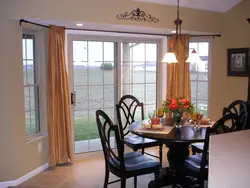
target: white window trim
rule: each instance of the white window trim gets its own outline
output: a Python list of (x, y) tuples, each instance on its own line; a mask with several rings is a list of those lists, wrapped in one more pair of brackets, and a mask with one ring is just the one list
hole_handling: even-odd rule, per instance
[(189, 42), (191, 43), (192, 42), (197, 42), (195, 43), (203, 42), (207, 42), (209, 43), (208, 62), (208, 96), (207, 105), (208, 103), (207, 110), (207, 116), (210, 117), (210, 96), (211, 90), (210, 92), (211, 84), (211, 58), (212, 52), (211, 54), (212, 50), (212, 39), (204, 38), (191, 38)]
[(40, 30), (32, 29), (33, 30), (23, 28), (23, 30), (22, 34), (31, 34), (35, 35), (35, 58), (36, 64), (35, 62), (36, 74), (36, 78), (38, 82), (39, 88), (39, 132), (28, 135), (26, 135), (26, 131), (25, 130), (26, 142), (27, 144), (43, 139), (43, 138), (48, 136), (47, 131), (47, 123), (46, 96), (46, 86), (47, 64), (48, 60), (47, 53), (46, 53), (48, 48), (46, 47), (48, 46), (47, 41), (48, 35), (48, 31), (44, 30)]

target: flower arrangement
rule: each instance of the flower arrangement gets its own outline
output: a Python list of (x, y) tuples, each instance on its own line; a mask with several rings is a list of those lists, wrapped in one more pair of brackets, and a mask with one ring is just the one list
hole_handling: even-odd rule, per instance
[(166, 113), (171, 112), (173, 115), (174, 124), (176, 125), (180, 125), (181, 121), (182, 116), (183, 118), (183, 113), (186, 112), (190, 114), (192, 114), (194, 110), (194, 107), (192, 103), (187, 99), (183, 97), (171, 97), (163, 101), (162, 108), (163, 106), (164, 110)]

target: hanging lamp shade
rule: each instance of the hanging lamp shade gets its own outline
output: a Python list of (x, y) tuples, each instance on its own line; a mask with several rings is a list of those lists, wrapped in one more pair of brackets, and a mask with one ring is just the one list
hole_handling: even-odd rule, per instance
[(201, 62), (201, 60), (199, 56), (196, 52), (194, 48), (191, 53), (189, 55), (187, 60), (185, 61), (188, 63), (197, 63)]
[(164, 56), (161, 62), (164, 63), (177, 63), (178, 61), (176, 58), (175, 54), (172, 52), (167, 52)]

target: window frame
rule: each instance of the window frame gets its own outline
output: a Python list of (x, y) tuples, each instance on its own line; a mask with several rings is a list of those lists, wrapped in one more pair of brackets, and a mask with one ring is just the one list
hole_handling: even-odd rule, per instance
[[(30, 88), (33, 88), (34, 90), (34, 99), (35, 97), (34, 105), (35, 105), (33, 110), (31, 109), (31, 105), (29, 105), (29, 109), (27, 112), (24, 105), (24, 113), (28, 112), (31, 113), (35, 113), (35, 117), (36, 131), (29, 134), (28, 134), (26, 126), (26, 116), (25, 119), (25, 134), (27, 138), (39, 136), (41, 136), (41, 125), (40, 118), (41, 114), (40, 107), (40, 88), (41, 90), (40, 83), (40, 66), (38, 58), (39, 56), (39, 42), (38, 44), (39, 37), (37, 33), (38, 32), (27, 30), (23, 30), (22, 35), (22, 52), (23, 50), (23, 39), (28, 39), (23, 36), (24, 35), (29, 35), (33, 36), (33, 61), (34, 71), (33, 69), (34, 77), (34, 82), (35, 83), (31, 84), (24, 83), (24, 95), (25, 93), (25, 88), (29, 88), (29, 99), (30, 97)], [(26, 61), (30, 59), (27, 58), (27, 51), (26, 54), (26, 58), (23, 57), (23, 53), (22, 56), (22, 64), (26, 59)], [(31, 114), (30, 116), (30, 127), (31, 125)], [(24, 78), (25, 74), (24, 76), (23, 74), (23, 80)]]
[[(209, 46), (208, 47), (208, 64), (207, 68), (208, 74), (207, 72), (208, 77), (208, 81), (200, 80), (198, 80), (198, 74), (197, 77), (196, 83), (198, 84), (199, 83), (206, 82), (208, 83), (208, 87), (207, 100), (205, 99), (198, 99), (197, 96), (197, 88), (196, 91), (196, 96), (195, 101), (197, 106), (197, 101), (206, 101), (207, 103), (207, 117), (209, 117), (210, 113), (210, 104), (209, 106), (210, 98), (211, 78), (211, 58), (212, 44), (212, 40), (207, 38), (190, 38), (189, 44), (190, 43), (198, 43), (207, 42)], [(190, 78), (190, 86), (191, 88), (191, 83), (192, 81), (190, 76)], [(193, 104), (193, 99), (191, 95), (191, 100)], [(191, 74), (190, 75), (191, 77)]]

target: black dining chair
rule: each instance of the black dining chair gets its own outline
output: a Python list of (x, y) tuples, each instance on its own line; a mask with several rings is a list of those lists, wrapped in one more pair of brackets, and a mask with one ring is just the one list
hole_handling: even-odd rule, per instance
[[(105, 162), (105, 175), (104, 188), (107, 188), (108, 184), (114, 183), (120, 181), (121, 181), (121, 188), (126, 188), (126, 179), (134, 176), (134, 187), (137, 188), (137, 176), (151, 173), (155, 173), (155, 180), (158, 176), (161, 165), (158, 161), (156, 161), (149, 157), (145, 156), (138, 152), (134, 152), (124, 153), (124, 145), (123, 141), (120, 136), (118, 125), (114, 125), (108, 116), (105, 112), (101, 110), (96, 110), (96, 120), (99, 133), (102, 145)], [(109, 182), (109, 171), (121, 179), (115, 181)], [(117, 152), (112, 149), (111, 145), (112, 145), (111, 141), (114, 137), (115, 141)]]
[[(201, 153), (194, 155), (192, 155), (188, 156), (184, 162), (184, 167), (176, 170), (176, 173), (180, 176), (186, 176), (195, 178), (196, 180), (190, 184), (185, 184), (181, 186), (186, 187), (190, 187), (191, 185), (198, 184), (200, 188), (204, 188), (204, 181), (209, 179), (208, 178), (208, 172), (209, 164), (208, 160), (209, 148), (209, 139), (211, 134), (219, 134), (228, 133), (236, 129), (236, 127), (240, 125), (239, 117), (235, 114), (230, 113), (232, 114), (227, 114), (219, 119), (213, 126), (212, 128), (208, 127), (209, 128), (206, 128), (205, 140), (203, 148)], [(231, 121), (233, 122), (231, 130), (230, 129), (224, 122)], [(178, 183), (178, 179), (176, 183), (177, 185)]]
[[(240, 122), (240, 124), (235, 127), (230, 127), (230, 131), (234, 131), (243, 130), (246, 128), (247, 128), (247, 122), (248, 114), (246, 102), (245, 102), (241, 100), (237, 100), (233, 102), (227, 107), (224, 107), (223, 109), (223, 113), (222, 115), (233, 113), (239, 116)], [(193, 143), (192, 145), (191, 143), (192, 152), (193, 154), (200, 153), (202, 152), (203, 144), (204, 143)]]
[[(136, 119), (139, 120), (144, 120), (144, 107), (143, 102), (141, 102), (135, 97), (131, 95), (124, 95), (116, 106), (117, 118), (121, 136), (124, 141), (125, 145), (126, 145), (134, 150), (132, 151), (137, 151), (140, 149), (142, 150), (142, 154), (146, 154), (154, 157), (159, 158), (160, 163), (162, 164), (162, 150), (163, 144), (159, 141), (158, 141), (151, 139), (145, 138), (135, 135), (129, 135), (129, 131), (128, 126), (134, 122), (135, 122), (136, 118), (136, 112), (139, 112), (140, 109), (140, 114), (138, 114), (140, 119)], [(152, 154), (145, 152), (145, 148), (154, 147), (159, 145), (159, 156), (152, 155)]]
[(247, 105), (245, 101), (239, 100), (237, 100), (233, 102), (227, 107), (223, 108), (223, 115), (227, 114), (228, 113), (234, 113), (238, 115), (240, 119), (240, 126), (235, 129), (238, 130), (242, 130), (246, 129), (247, 125), (247, 120), (248, 116)]

